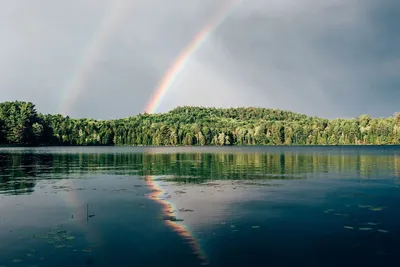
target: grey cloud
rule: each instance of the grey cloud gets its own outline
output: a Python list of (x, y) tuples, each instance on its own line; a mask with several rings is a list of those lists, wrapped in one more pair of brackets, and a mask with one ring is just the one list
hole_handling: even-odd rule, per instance
[(105, 10), (100, 9), (107, 7), (105, 1), (91, 1), (83, 1), (75, 5), (70, 2), (57, 2), (48, 0), (28, 1), (17, 0), (9, 2), (3, 2), (0, 11), (0, 59), (0, 70), (2, 70), (1, 89), (2, 94), (1, 100), (23, 100), (36, 102), (40, 110), (46, 112), (57, 112), (59, 99), (62, 94), (63, 86), (72, 74), (77, 60), (81, 57), (82, 51), (92, 35), (100, 18), (104, 15)]
[[(61, 103), (67, 101), (70, 115), (106, 118), (133, 115), (143, 111), (145, 104), (164, 73), (177, 55), (203, 26), (218, 2), (209, 0), (183, 1), (171, 1), (167, 4), (160, 0), (127, 0), (113, 1), (109, 0), (95, 1), (91, 0), (79, 1), (71, 1), (60, 4), (47, 0), (33, 2), (29, 1), (17, 0), (2, 8), (0, 35), (3, 40), (8, 40), (0, 45), (0, 69), (3, 75), (0, 84), (2, 92), (1, 101), (15, 99), (30, 100), (36, 103), (39, 110), (46, 112), (59, 112)], [(96, 58), (82, 83), (80, 92), (75, 98), (72, 93), (67, 91), (68, 85), (74, 78), (87, 49), (103, 21), (109, 14), (114, 4), (125, 6), (131, 3), (132, 8), (121, 18), (121, 23), (114, 28), (99, 54), (102, 58)]]
[(243, 83), (240, 75), (235, 76), (223, 70), (232, 63), (232, 57), (223, 46), (211, 37), (204, 45), (201, 50), (196, 53), (187, 64), (183, 71), (179, 75), (176, 82), (172, 86), (165, 98), (162, 102), (160, 107), (160, 111), (166, 111), (178, 106), (188, 105), (214, 107), (231, 107), (240, 105), (245, 98), (247, 97), (249, 86)]
[[(345, 117), (367, 113), (377, 116), (387, 116), (396, 111), (397, 106), (393, 99), (400, 96), (399, 83), (400, 77), (390, 70), (390, 66), (396, 65), (399, 51), (397, 47), (399, 36), (395, 21), (400, 9), (399, 5), (393, 1), (318, 1), (310, 0), (300, 1), (280, 1), (248, 2), (247, 7), (237, 11), (220, 29), (217, 36), (234, 57), (232, 64), (241, 69), (235, 73), (243, 75), (248, 84), (258, 89), (252, 91), (251, 97), (242, 102), (245, 104), (258, 102), (251, 99), (273, 98), (273, 107), (287, 109), (314, 115), (330, 117), (340, 116)], [(390, 19), (387, 13), (390, 9)]]
[[(328, 117), (349, 117), (366, 113), (376, 116), (387, 116), (399, 110), (396, 99), (400, 97), (400, 76), (397, 70), (400, 65), (399, 35), (400, 5), (397, 0), (333, 0), (329, 1), (309, 0), (245, 0), (211, 35), (191, 59), (160, 105), (160, 111), (166, 111), (178, 105), (229, 106), (256, 106), (286, 109), (313, 115)], [(166, 71), (177, 56), (223, 4), (231, 0), (170, 0), (90, 0), (59, 2), (48, 0), (15, 0), (2, 3), (4, 8), (0, 9), (0, 55), (0, 101), (17, 99), (34, 101), (40, 111), (54, 113), (60, 111), (61, 102), (70, 100), (69, 114), (76, 117), (112, 118), (133, 115), (143, 111), (148, 99)], [(127, 7), (119, 25), (113, 29), (81, 85), (82, 89), (75, 99), (66, 90), (101, 24), (116, 4)]]

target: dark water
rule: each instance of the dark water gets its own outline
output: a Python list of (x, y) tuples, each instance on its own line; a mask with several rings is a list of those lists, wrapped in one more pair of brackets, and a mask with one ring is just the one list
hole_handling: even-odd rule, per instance
[(0, 149), (0, 266), (164, 266), (185, 267), (207, 265), (214, 266), (400, 266), (400, 147), (330, 147), (164, 148), (93, 148), (76, 148)]

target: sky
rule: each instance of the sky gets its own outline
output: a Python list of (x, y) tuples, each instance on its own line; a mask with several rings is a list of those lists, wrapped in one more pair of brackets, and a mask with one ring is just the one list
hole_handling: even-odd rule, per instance
[[(157, 112), (164, 112), (183, 105), (226, 107), (246, 107), (251, 106), (289, 110), (310, 115), (329, 118), (342, 117), (347, 118), (367, 114), (377, 117), (391, 116), (400, 110), (398, 103), (400, 96), (400, 2), (396, 0), (242, 0), (211, 34), (191, 57), (160, 103)], [(65, 1), (43, 0), (0, 0), (0, 102), (18, 100), (34, 102), (39, 112), (68, 114), (72, 117), (90, 117), (100, 119), (119, 118), (143, 113), (150, 99), (163, 77), (178, 55), (211, 20), (223, 6), (235, 0), (74, 0)]]

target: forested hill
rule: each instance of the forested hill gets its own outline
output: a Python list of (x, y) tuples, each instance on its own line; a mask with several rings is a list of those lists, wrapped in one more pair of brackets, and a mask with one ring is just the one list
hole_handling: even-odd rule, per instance
[(10, 145), (14, 144), (19, 145), (296, 145), (378, 144), (400, 144), (400, 114), (387, 118), (372, 118), (366, 115), (351, 119), (339, 119), (329, 120), (275, 109), (253, 108), (232, 108), (228, 109), (193, 107), (179, 107), (167, 113), (157, 114), (141, 114), (123, 119), (111, 120), (74, 119), (60, 115), (44, 115), (36, 111), (34, 104), (27, 102), (0, 102), (0, 144)]
[(307, 118), (307, 115), (298, 114), (293, 112), (287, 111), (276, 110), (263, 108), (228, 108), (230, 109), (216, 108), (192, 107), (178, 107), (167, 113), (163, 113), (167, 116), (176, 116), (181, 119), (185, 119), (187, 123), (192, 123), (204, 118), (211, 119), (219, 119), (223, 118), (228, 119), (233, 119), (237, 121), (262, 120), (270, 121), (283, 120), (303, 120)]

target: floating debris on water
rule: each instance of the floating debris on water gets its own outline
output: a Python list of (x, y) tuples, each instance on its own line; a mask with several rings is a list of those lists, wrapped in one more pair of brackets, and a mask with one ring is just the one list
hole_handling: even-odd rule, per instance
[(19, 259), (15, 259), (14, 258), (13, 263), (19, 263), (24, 261), (20, 259)]
[(160, 217), (164, 220), (167, 220), (175, 222), (184, 221), (183, 219), (179, 219), (174, 216), (171, 216), (168, 215)]
[(335, 213), (336, 216), (350, 216), (347, 214), (339, 213)]
[(367, 205), (358, 205), (359, 208), (373, 208), (373, 206)]
[(379, 225), (379, 223), (369, 222), (365, 224), (370, 225), (374, 226)]
[(368, 228), (366, 227), (364, 228), (359, 228), (360, 231), (368, 231), (372, 230), (372, 228)]
[[(43, 239), (48, 239), (44, 241), (47, 244), (53, 244), (56, 249), (61, 248), (71, 248), (73, 247), (65, 244), (64, 243), (64, 242), (68, 242), (75, 239), (75, 237), (71, 235), (69, 235), (67, 231), (62, 227), (64, 226), (60, 226), (60, 227), (53, 229), (48, 230), (45, 234), (37, 234), (33, 235), (34, 238)], [(25, 255), (29, 257), (33, 256), (33, 255), (29, 253)], [(36, 250), (31, 250), (31, 252), (36, 252)]]
[(237, 227), (234, 225), (229, 226), (232, 228), (233, 228)]
[(374, 211), (380, 211), (384, 209), (386, 207), (375, 207), (373, 208), (369, 208), (369, 210)]
[(383, 233), (389, 233), (389, 231), (383, 229), (379, 229), (376, 231)]
[(162, 191), (158, 189), (157, 189), (153, 189), (148, 192), (150, 193), (157, 193)]
[(186, 209), (182, 208), (183, 209), (179, 209), (179, 212), (192, 212), (195, 210), (190, 209)]
[(324, 211), (324, 213), (328, 213), (336, 211), (333, 209), (328, 209)]
[(368, 209), (372, 211), (380, 211), (386, 208), (387, 207), (376, 207), (369, 205), (358, 205), (359, 208), (364, 208)]
[(253, 229), (260, 228), (260, 226), (252, 226)]
[(354, 229), (354, 227), (350, 226), (344, 226), (345, 229)]

